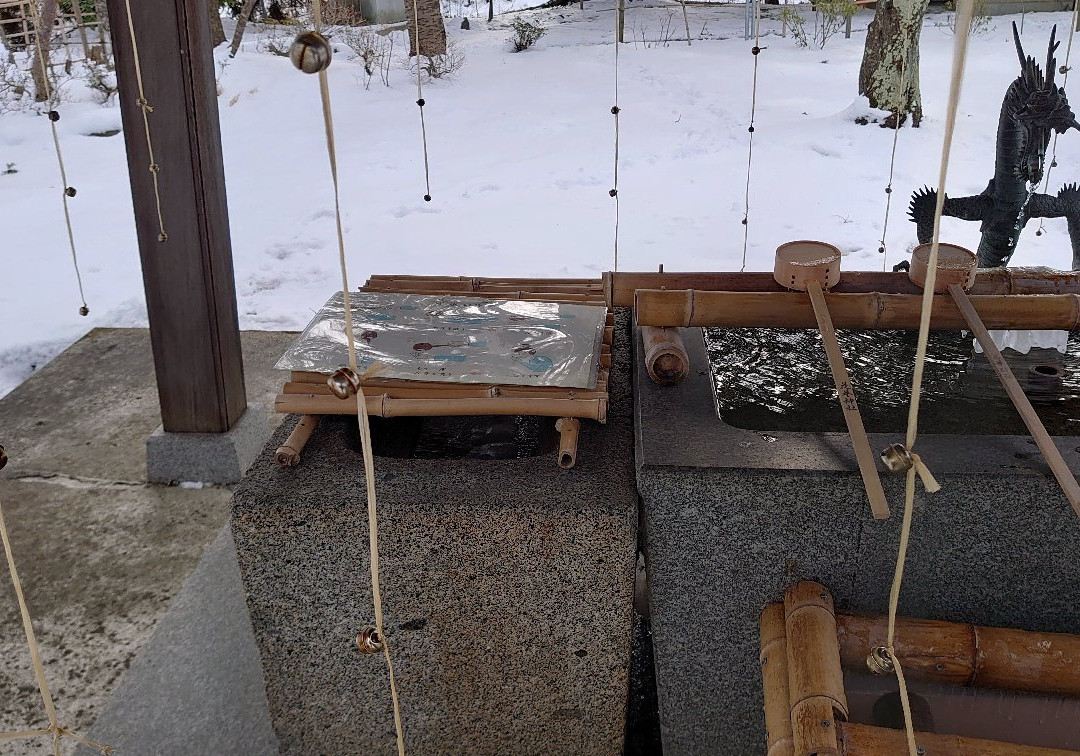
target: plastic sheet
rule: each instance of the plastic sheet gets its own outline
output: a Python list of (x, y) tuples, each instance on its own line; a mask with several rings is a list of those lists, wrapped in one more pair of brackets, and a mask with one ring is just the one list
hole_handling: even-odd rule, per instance
[[(382, 292), (352, 292), (350, 299), (359, 368), (363, 371), (376, 364), (378, 378), (466, 383), (482, 383), (589, 388), (595, 387), (607, 310), (601, 306), (494, 299), (448, 295), (422, 295)], [(323, 306), (292, 347), (277, 361), (276, 369), (328, 373), (348, 364), (342, 292), (337, 293)]]

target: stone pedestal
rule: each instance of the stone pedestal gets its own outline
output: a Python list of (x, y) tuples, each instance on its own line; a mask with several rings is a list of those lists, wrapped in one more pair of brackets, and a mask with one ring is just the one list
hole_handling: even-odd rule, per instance
[[(758, 619), (761, 609), (797, 579), (817, 580), (830, 588), (840, 611), (885, 612), (895, 559), (903, 504), (902, 478), (883, 478), (893, 515), (888, 521), (873, 521), (847, 434), (760, 432), (729, 427), (718, 418), (704, 346), (697, 328), (683, 333), (693, 368), (689, 380), (676, 387), (656, 387), (635, 360), (637, 459), (662, 737), (666, 756), (689, 754), (762, 754), (764, 747), (761, 679), (758, 658)], [(922, 436), (917, 448), (943, 486), (933, 497), (919, 489), (899, 611), (906, 615), (1046, 631), (1080, 632), (1075, 597), (1080, 590), (1080, 562), (1075, 560), (1080, 524), (1031, 440), (1022, 436)], [(1072, 470), (1080, 470), (1079, 438), (1057, 438), (1057, 442)], [(873, 448), (903, 439), (871, 433)]]
[[(607, 426), (583, 422), (578, 463), (570, 472), (558, 469), (555, 452), (517, 461), (377, 459), (380, 560), (385, 617), (400, 692), (407, 751), (412, 754), (621, 754), (627, 703), (637, 529), (637, 496), (634, 484), (628, 317), (619, 315)], [(373, 621), (365, 489), (361, 459), (343, 422), (325, 421), (306, 448), (299, 468), (281, 469), (274, 464), (271, 453), (295, 423), (289, 419), (266, 447), (233, 497), (232, 527), (275, 730), (284, 754), (395, 754), (394, 726), (384, 657), (359, 654), (354, 641), (359, 630)]]
[(150, 483), (172, 484), (188, 482), (224, 485), (238, 483), (266, 441), (272, 429), (269, 413), (263, 405), (254, 404), (249, 406), (234, 426), (225, 433), (167, 433), (160, 425), (146, 441), (147, 478)]

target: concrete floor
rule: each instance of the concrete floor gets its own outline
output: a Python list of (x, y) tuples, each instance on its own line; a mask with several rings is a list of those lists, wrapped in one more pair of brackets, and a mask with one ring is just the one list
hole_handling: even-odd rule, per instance
[[(61, 724), (117, 747), (117, 754), (256, 754), (277, 752), (228, 526), (229, 488), (184, 489), (146, 484), (145, 440), (160, 423), (148, 332), (142, 329), (95, 329), (0, 401), (0, 439), (11, 460), (0, 474), (0, 494), (20, 574)], [(35, 685), (10, 578), (3, 568), (0, 579), (0, 731), (40, 726), (47, 721)], [(270, 404), (282, 377), (270, 367), (296, 334), (246, 332), (243, 341), (249, 404)], [(52, 752), (44, 740), (4, 743), (3, 753), (31, 754)]]

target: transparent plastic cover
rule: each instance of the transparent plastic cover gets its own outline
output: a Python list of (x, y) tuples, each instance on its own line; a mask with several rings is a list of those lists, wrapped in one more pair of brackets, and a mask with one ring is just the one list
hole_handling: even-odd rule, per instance
[[(379, 365), (375, 377), (411, 380), (591, 388), (595, 386), (607, 312), (603, 306), (494, 299), (448, 295), (423, 295), (381, 292), (352, 292), (349, 297), (360, 370)], [(348, 364), (343, 295), (339, 291), (323, 306), (290, 349), (277, 361), (276, 369), (328, 373)]]

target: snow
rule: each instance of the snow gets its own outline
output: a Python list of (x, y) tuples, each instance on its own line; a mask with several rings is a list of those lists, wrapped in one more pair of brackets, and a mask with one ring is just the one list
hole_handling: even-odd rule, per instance
[[(423, 85), (433, 201), (425, 203), (424, 166), (415, 82), (399, 59), (390, 67), (388, 88), (375, 76), (365, 90), (362, 63), (342, 45), (330, 73), (351, 284), (359, 285), (372, 273), (594, 277), (613, 266), (615, 204), (608, 194), (613, 178), (615, 77), (612, 2), (590, 0), (583, 11), (576, 6), (497, 16), (493, 23), (471, 17), (469, 32), (448, 20), (449, 35), (467, 57), (457, 76)], [(802, 49), (779, 35), (778, 9), (767, 7), (759, 63), (746, 270), (770, 270), (777, 245), (800, 237), (828, 241), (842, 249), (845, 269), (879, 269), (905, 258), (917, 239), (905, 211), (912, 190), (937, 183), (953, 38), (941, 15), (928, 17), (922, 37), (923, 127), (899, 131), (886, 261), (879, 252), (893, 134), (890, 130), (854, 124), (856, 116), (873, 114), (855, 90), (869, 12), (859, 12), (851, 40), (837, 34), (822, 51)], [(658, 41), (664, 24), (684, 36), (680, 6), (630, 2), (626, 34), (637, 41), (619, 48), (619, 269), (628, 270), (740, 270), (754, 43), (742, 39), (743, 6), (688, 5), (693, 43)], [(77, 79), (67, 85), (59, 129), (69, 181), (79, 192), (69, 203), (91, 316), (82, 319), (61, 210), (61, 187), (47, 118), (33, 112), (0, 112), (0, 396), (92, 327), (147, 324), (122, 136), (91, 136), (121, 128), (116, 102), (100, 105), (100, 95)], [(340, 283), (330, 184), (316, 80), (294, 70), (286, 58), (269, 53), (273, 31), (255, 30), (235, 60), (219, 49), (221, 123), (240, 319), (244, 329), (301, 329)], [(952, 196), (981, 192), (991, 174), (997, 116), (1005, 89), (1019, 72), (1009, 23), (1021, 17), (995, 17), (988, 32), (973, 38), (947, 185)], [(1013, 263), (1069, 268), (1071, 253), (1064, 220), (1051, 220), (1040, 238), (1029, 223)], [(1052, 25), (1068, 30), (1070, 13), (1040, 13), (1024, 17), (1023, 41), (1028, 52), (1041, 60)], [(519, 16), (545, 24), (549, 32), (526, 53), (509, 53), (509, 22)], [(1063, 135), (1049, 191), (1075, 178), (1080, 134)], [(978, 246), (978, 224), (945, 219), (943, 239), (971, 248)], [(408, 48), (398, 31), (394, 58)]]

